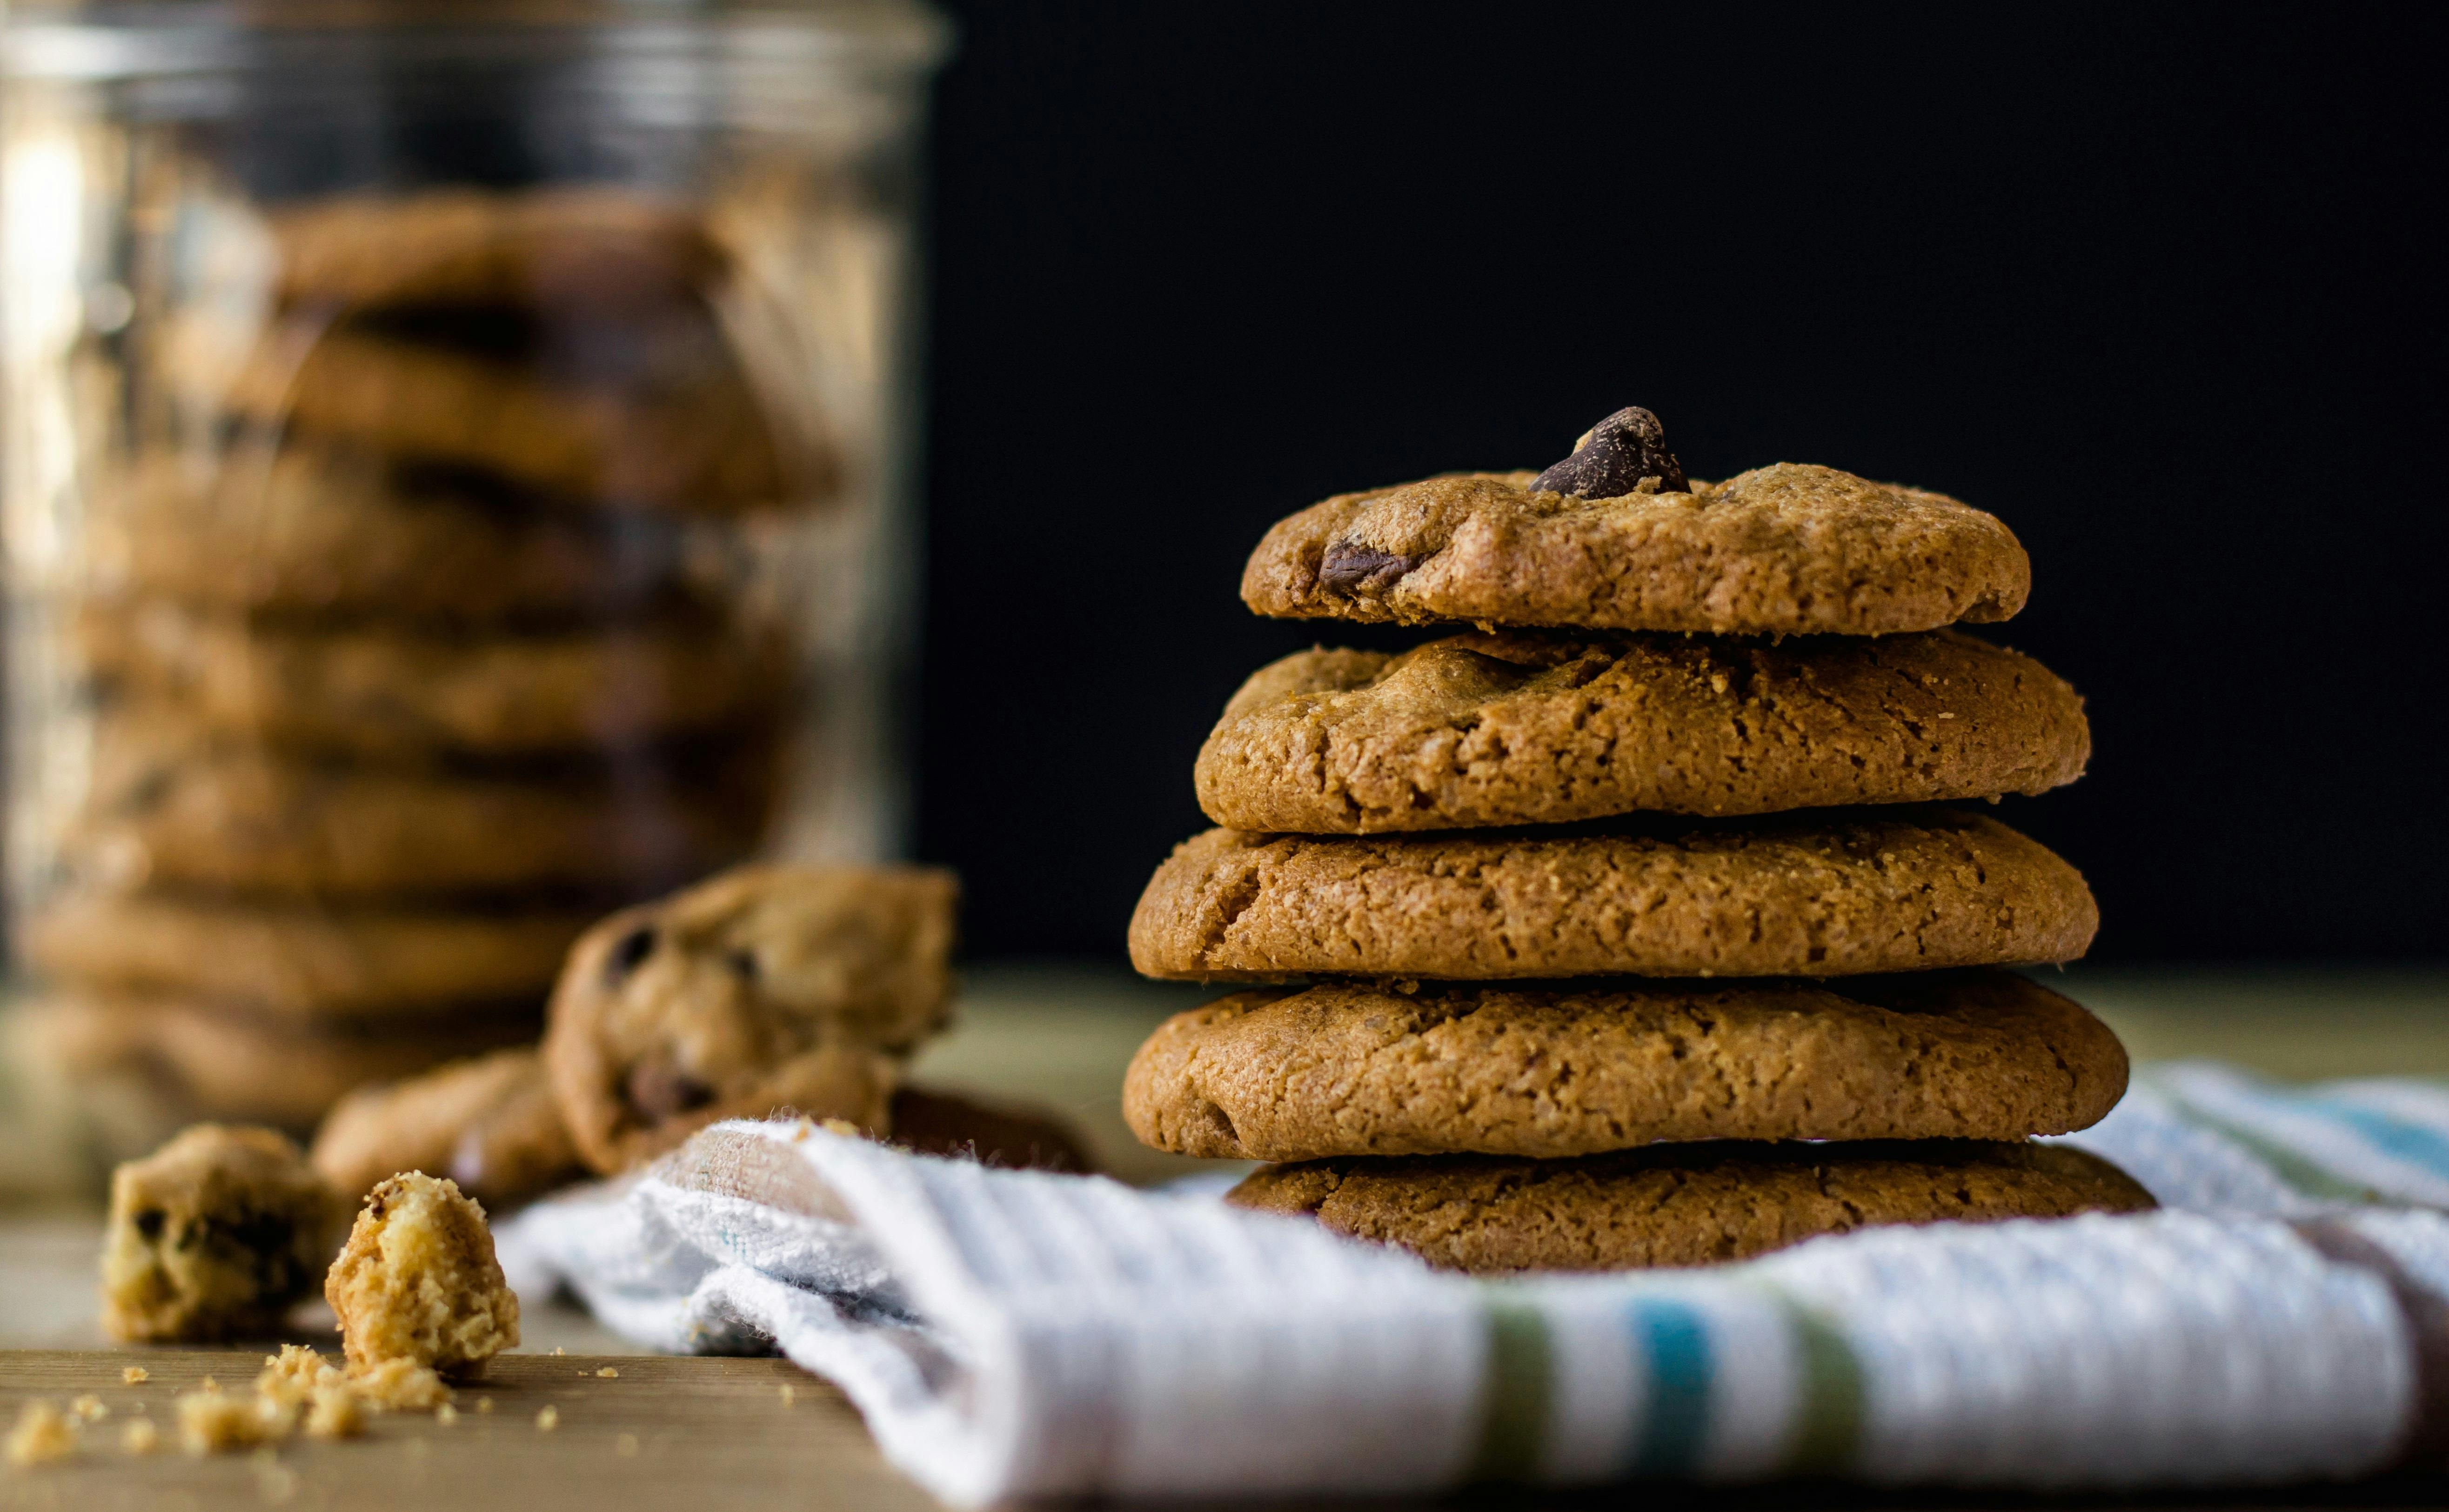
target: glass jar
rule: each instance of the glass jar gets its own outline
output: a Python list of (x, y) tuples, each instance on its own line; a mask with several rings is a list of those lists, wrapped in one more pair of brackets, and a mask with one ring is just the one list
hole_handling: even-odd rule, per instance
[(914, 214), (927, 82), (947, 37), (916, 1), (826, 5), (165, 6), (17, 11), (10, 25), (0, 144), (0, 459), (7, 562), (7, 896), (19, 1076), (65, 1087), (112, 1155), (202, 1116), (305, 1128), (348, 1085), (535, 1034), (567, 943), (602, 912), (750, 857), (876, 859), (897, 851), (903, 827), (897, 706), (914, 592)]

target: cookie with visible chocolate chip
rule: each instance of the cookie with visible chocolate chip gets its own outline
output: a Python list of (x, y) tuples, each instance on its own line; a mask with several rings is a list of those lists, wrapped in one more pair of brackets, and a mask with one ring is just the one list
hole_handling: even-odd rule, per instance
[(192, 1341), (266, 1336), (280, 1331), (288, 1311), (310, 1294), (329, 1257), (341, 1215), (341, 1204), (289, 1139), (266, 1129), (203, 1124), (186, 1129), (148, 1157), (121, 1165), (112, 1176), (110, 1211), (102, 1258), (102, 1320), (106, 1332), (124, 1342)]
[(883, 1128), (901, 1057), (944, 1023), (949, 1008), (956, 885), (950, 873), (929, 868), (743, 868), (660, 902), (612, 915), (575, 946), (552, 999), (544, 1057), (564, 1118), (583, 1158), (599, 1172), (616, 1173), (668, 1148), (708, 1122), (783, 1110)]
[(2015, 537), (1995, 517), (1937, 493), (1868, 481), (1826, 467), (1779, 463), (1716, 484), (1687, 480), (1649, 411), (1626, 410), (1601, 423), (1568, 459), (1544, 472), (1472, 472), (1331, 498), (1274, 526), (1249, 561), (1242, 583), (1244, 602), (1263, 616), (1419, 624), (1460, 622), (1486, 625), (1755, 634), (1886, 634), (2010, 619), (2030, 592), (2030, 562)]
[(324, 1293), (337, 1319), (352, 1376), (402, 1363), (458, 1380), (479, 1375), (493, 1355), (519, 1343), (519, 1305), (500, 1268), (484, 1211), (452, 1181), (411, 1171), (381, 1181), (368, 1194), (343, 1247), (325, 1277)]
[(2129, 1062), (2114, 1034), (2079, 1005), (2014, 973), (1979, 969), (1809, 982), (1789, 979), (1520, 986), (1340, 985), (1241, 993), (1167, 1020), (1136, 1053), (1125, 1077), (1124, 1115), (1141, 1142), (1167, 1152), (1208, 1158), (1298, 1160), (1347, 1156), (1475, 1153), (1554, 1159), (1668, 1140), (1737, 1139), (2008, 1139), (2069, 1132), (2099, 1120), (2125, 1091)]
[(1235, 695), (1197, 757), (1200, 805), (1221, 826), (1254, 832), (1366, 833), (1568, 822), (1642, 811), (1717, 815), (2036, 794), (2078, 778), (2090, 755), (2090, 730), (2074, 689), (2029, 658), (1954, 630), (1905, 636), (1765, 641), (1661, 635), (1601, 637), (1518, 631), (1449, 637), (1400, 654), (1322, 649), (1295, 654), (1261, 670)]
[(2076, 1149), (2033, 1143), (1930, 1139), (1813, 1144), (1722, 1141), (1661, 1145), (1594, 1157), (1545, 1161), (1466, 1156), (1317, 1161), (1263, 1168), (1233, 1189), (1226, 1200), (1248, 1209), (1311, 1216), (1336, 1233), (1407, 1249), (1437, 1268), (1478, 1273), (1545, 1271), (1589, 1272), (1737, 1261), (1825, 1234), (1881, 1225), (1983, 1221), (2143, 1211), (2155, 1205), (2148, 1191), (2108, 1162)]
[(1323, 974), (1476, 980), (1627, 974), (1651, 977), (1779, 975), (1827, 977), (1954, 967), (2068, 961), (2083, 954), (2097, 926), (2098, 911), (2080, 873), (2047, 849), (1987, 816), (1945, 811), (1817, 813), (1748, 821), (1604, 821), (1577, 832), (1472, 833), (1396, 837), (1317, 837), (1213, 831), (1182, 844), (1149, 882), (1129, 926), (1131, 962), (1144, 975), (1204, 980), (1263, 980)]

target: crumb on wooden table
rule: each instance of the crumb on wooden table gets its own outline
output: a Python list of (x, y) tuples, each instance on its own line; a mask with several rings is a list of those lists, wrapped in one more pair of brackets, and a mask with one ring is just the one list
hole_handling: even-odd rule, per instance
[(450, 1403), (453, 1392), (431, 1367), (404, 1358), (384, 1359), (361, 1368), (353, 1366), (347, 1376), (352, 1389), (377, 1408), (395, 1411), (427, 1411)]
[(133, 1386), (145, 1383), (150, 1379), (149, 1370), (143, 1367), (131, 1366), (124, 1368), (121, 1374), (123, 1384)]
[(536, 1415), (534, 1422), (537, 1431), (550, 1432), (554, 1430), (558, 1427), (559, 1416), (557, 1407), (552, 1406), (545, 1406)]
[(69, 1406), (69, 1413), (81, 1422), (87, 1423), (98, 1422), (108, 1417), (110, 1413), (109, 1407), (96, 1395), (88, 1393), (75, 1398)]
[(150, 1420), (134, 1420), (125, 1424), (121, 1430), (120, 1443), (123, 1451), (131, 1455), (145, 1455), (153, 1453), (160, 1447), (161, 1436), (159, 1428)]
[(455, 1407), (447, 1402), (442, 1404), (435, 1409), (434, 1416), (436, 1423), (443, 1426), (453, 1426), (458, 1421), (459, 1413)]
[(77, 1452), (78, 1441), (75, 1426), (69, 1417), (48, 1401), (29, 1401), (5, 1442), (5, 1457), (9, 1464), (21, 1469), (69, 1458)]
[(342, 1372), (312, 1348), (289, 1344), (281, 1346), (279, 1354), (265, 1357), (264, 1367), (254, 1382), (257, 1393), (294, 1406), (308, 1402), (319, 1391), (344, 1386)]
[(201, 1456), (230, 1451), (285, 1439), (294, 1427), (294, 1409), (287, 1404), (267, 1396), (243, 1396), (214, 1390), (197, 1390), (178, 1397), (177, 1408), (181, 1440), (188, 1454)]
[(611, 1366), (604, 1366), (593, 1372), (596, 1377), (607, 1379), (613, 1379), (618, 1377), (619, 1371)]

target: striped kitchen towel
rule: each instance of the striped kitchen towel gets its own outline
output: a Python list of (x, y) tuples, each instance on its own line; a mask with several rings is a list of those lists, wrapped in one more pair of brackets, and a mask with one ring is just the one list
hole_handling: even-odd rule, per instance
[(2073, 1141), (2118, 1162), (2164, 1202), (2152, 1215), (1858, 1231), (1723, 1269), (1486, 1282), (1432, 1272), (1402, 1254), (1338, 1238), (1302, 1220), (1233, 1211), (1208, 1194), (1139, 1192), (1112, 1182), (936, 1160), (790, 1123), (727, 1122), (630, 1179), (534, 1207), (501, 1229), (503, 1258), (523, 1292), (565, 1284), (625, 1336), (672, 1351), (779, 1350), (844, 1389), (894, 1462), (941, 1498), (962, 1506), (1046, 1495), (1430, 1491), (1487, 1479), (1571, 1484), (1642, 1475), (1731, 1480), (1810, 1472), (1873, 1481), (2057, 1488), (2293, 1480), (2441, 1463), (2449, 1389), (2449, 1087), (2401, 1080), (2283, 1088), (2213, 1064), (2148, 1069), (2119, 1109)]

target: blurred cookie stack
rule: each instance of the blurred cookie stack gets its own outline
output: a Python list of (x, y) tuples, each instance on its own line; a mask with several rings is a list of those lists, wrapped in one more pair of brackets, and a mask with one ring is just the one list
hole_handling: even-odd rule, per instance
[(441, 191), (298, 205), (227, 255), (261, 260), (256, 303), (194, 299), (130, 361), (131, 457), (91, 504), (87, 597), (62, 617), (87, 676), (88, 790), (59, 808), (58, 870), (22, 930), (26, 955), (52, 986), (32, 1020), (39, 1041), (125, 1116), (124, 1145), (197, 1116), (306, 1127), (347, 1088), (492, 1045), (532, 1041), (564, 951), (603, 911), (730, 864), (756, 846), (778, 800), (792, 676), (785, 626), (758, 582), (758, 522), (823, 502), (835, 471), (814, 424), (752, 378), (728, 323), (743, 297), (726, 256), (689, 211), (608, 190)]
[(1938, 805), (2045, 791), (2078, 777), (2090, 753), (2081, 699), (2037, 662), (1949, 627), (2012, 617), (2030, 587), (2025, 552), (1996, 519), (1946, 498), (1810, 466), (1777, 464), (1714, 485), (1686, 479), (1653, 414), (1620, 411), (1545, 473), (1466, 473), (1329, 500), (1278, 524), (1248, 564), (1243, 596), (1263, 615), (1477, 627), (1399, 652), (1313, 649), (1263, 668), (1234, 697), (1198, 757), (1198, 796), (1218, 829), (1181, 845), (1149, 884), (1130, 927), (1134, 965), (1153, 977), (1272, 983), (1171, 1019), (1141, 1048), (1126, 1079), (1125, 1115), (1145, 1143), (1189, 1156), (1266, 1160), (1232, 1198), (1414, 1250), (1437, 1265), (1485, 1272), (1707, 1263), (1862, 1225), (2148, 1207), (2149, 1196), (2104, 1161), (2030, 1139), (2089, 1125), (2123, 1094), (2128, 1065), (2114, 1035), (2078, 1005), (2001, 967), (2069, 960), (2089, 947), (2097, 912), (2080, 875), (2048, 850), (1983, 813)]

